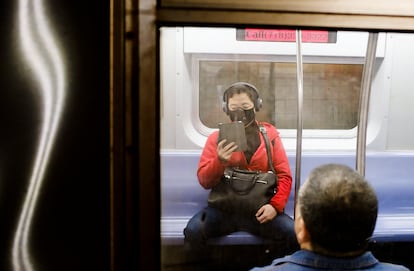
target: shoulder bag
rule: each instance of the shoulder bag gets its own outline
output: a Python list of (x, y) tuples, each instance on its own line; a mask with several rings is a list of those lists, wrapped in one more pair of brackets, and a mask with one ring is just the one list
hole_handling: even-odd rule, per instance
[(238, 213), (246, 215), (255, 215), (258, 209), (269, 202), (272, 197), (277, 193), (277, 178), (275, 170), (273, 166), (269, 141), (265, 127), (260, 125), (260, 130), (263, 135), (265, 142), (268, 160), (268, 164), (271, 171), (265, 172), (245, 170), (237, 168), (226, 168), (219, 184), (211, 189), (208, 199), (208, 205), (210, 206), (227, 212)]

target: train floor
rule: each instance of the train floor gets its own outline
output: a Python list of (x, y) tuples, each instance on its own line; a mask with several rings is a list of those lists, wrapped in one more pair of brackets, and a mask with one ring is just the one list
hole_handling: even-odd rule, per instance
[(203, 256), (193, 256), (185, 252), (182, 246), (165, 246), (162, 248), (161, 257), (162, 271), (187, 271), (224, 270), (228, 271), (237, 270), (248, 270), (255, 266), (263, 266), (269, 264), (277, 253), (275, 250), (265, 246), (249, 246), (235, 245), (233, 246), (211, 246), (208, 248), (208, 252), (204, 253)]
[[(238, 271), (249, 270), (256, 266), (262, 266), (270, 264), (274, 258), (282, 256), (278, 253), (277, 248), (273, 248), (268, 246), (244, 246), (240, 245), (230, 246), (210, 246), (208, 252), (201, 257), (193, 257), (184, 252), (183, 246), (175, 245), (170, 246), (162, 246), (161, 253), (161, 271), (201, 271), (212, 270), (219, 271), (223, 270), (230, 271)], [(370, 244), (370, 249), (379, 260), (398, 264), (402, 264), (414, 271), (414, 258), (412, 257), (414, 249), (414, 243), (410, 242), (400, 242), (396, 243), (380, 243)]]

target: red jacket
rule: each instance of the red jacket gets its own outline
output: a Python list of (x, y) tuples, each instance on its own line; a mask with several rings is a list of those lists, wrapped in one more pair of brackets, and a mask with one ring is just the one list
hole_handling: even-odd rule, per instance
[[(218, 131), (214, 131), (208, 138), (200, 158), (197, 174), (200, 184), (206, 189), (210, 189), (218, 184), (224, 172), (225, 167), (232, 166), (252, 170), (259, 170), (265, 172), (269, 170), (265, 143), (262, 135), (260, 136), (261, 144), (253, 155), (249, 164), (248, 164), (243, 152), (234, 152), (227, 163), (220, 162), (217, 152), (217, 145)], [(289, 164), (287, 156), (277, 130), (273, 125), (265, 122), (260, 123), (266, 128), (271, 148), (273, 163), (278, 179), (278, 193), (271, 199), (270, 203), (278, 212), (282, 212), (288, 200), (292, 184), (292, 178)]]

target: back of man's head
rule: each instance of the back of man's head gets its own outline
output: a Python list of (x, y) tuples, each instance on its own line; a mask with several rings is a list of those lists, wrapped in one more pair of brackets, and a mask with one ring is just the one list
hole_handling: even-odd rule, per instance
[(311, 172), (307, 180), (300, 190), (299, 195), (299, 204), (301, 215), (310, 236), (313, 250), (320, 253), (324, 254), (340, 256), (354, 253), (362, 253), (366, 248), (369, 238), (372, 234), (375, 227), (378, 209), (378, 201), (375, 193), (371, 186), (362, 176), (352, 169), (346, 166), (337, 164), (328, 164), (316, 168)]

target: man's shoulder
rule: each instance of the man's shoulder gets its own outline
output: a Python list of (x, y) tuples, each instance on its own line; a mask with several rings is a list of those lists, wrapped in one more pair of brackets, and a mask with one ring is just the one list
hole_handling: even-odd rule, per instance
[(386, 271), (384, 270), (393, 271), (408, 271), (411, 270), (405, 267), (405, 266), (389, 263), (384, 262), (380, 262), (373, 270), (378, 271)]
[(271, 265), (259, 268), (251, 269), (254, 271), (299, 271), (323, 270), (335, 268), (335, 270), (355, 270), (386, 271), (409, 271), (409, 269), (401, 265), (391, 264), (392, 263), (379, 262), (369, 251), (360, 256), (353, 259), (347, 259), (345, 260), (317, 254), (304, 250), (300, 250), (290, 255), (280, 258), (274, 260)]
[[(275, 261), (270, 265), (262, 267), (257, 267), (250, 270), (251, 271), (301, 271), (322, 270), (325, 268), (312, 267), (302, 264), (296, 262), (286, 261), (282, 258)], [(364, 270), (379, 271), (409, 271), (411, 270), (401, 265), (381, 262)], [(346, 270), (352, 270), (351, 268)], [(342, 269), (337, 269), (340, 270)], [(353, 269), (356, 270), (358, 269)]]
[(308, 267), (301, 264), (300, 263), (303, 256), (302, 257), (303, 251), (299, 251), (295, 253), (284, 257), (273, 260), (272, 264), (264, 267), (257, 267), (251, 270), (252, 271), (296, 271), (313, 270)]
[(271, 265), (263, 267), (257, 267), (253, 269), (249, 270), (252, 271), (299, 271), (312, 270), (310, 269), (306, 269), (306, 267), (292, 263), (288, 262), (284, 262), (276, 265)]

